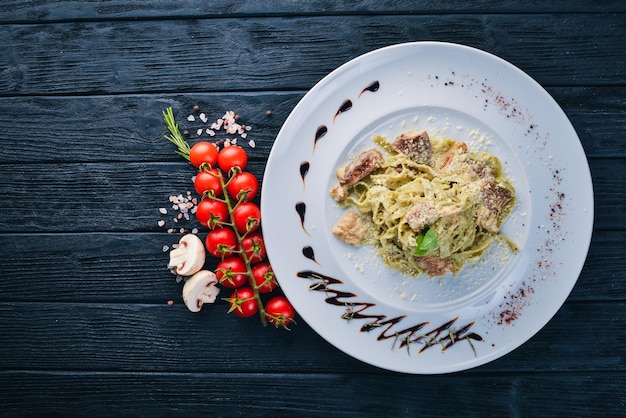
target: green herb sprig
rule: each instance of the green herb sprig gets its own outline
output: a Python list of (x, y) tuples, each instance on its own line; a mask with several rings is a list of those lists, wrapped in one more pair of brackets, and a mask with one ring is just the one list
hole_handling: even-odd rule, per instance
[(415, 250), (415, 254), (420, 256), (426, 254), (430, 250), (438, 248), (437, 235), (435, 230), (430, 226), (425, 232), (421, 231), (417, 238), (417, 242)]
[(189, 145), (180, 132), (179, 127), (175, 120), (172, 107), (168, 107), (163, 113), (164, 120), (167, 127), (171, 134), (172, 135), (165, 135), (165, 138), (177, 146), (177, 154), (189, 161), (190, 147)]

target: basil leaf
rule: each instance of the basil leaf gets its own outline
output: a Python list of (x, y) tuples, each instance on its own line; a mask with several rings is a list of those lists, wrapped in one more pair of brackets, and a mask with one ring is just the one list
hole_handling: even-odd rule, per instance
[(415, 255), (423, 255), (430, 250), (438, 248), (437, 235), (435, 230), (430, 226), (426, 232), (422, 232), (418, 235), (416, 244)]

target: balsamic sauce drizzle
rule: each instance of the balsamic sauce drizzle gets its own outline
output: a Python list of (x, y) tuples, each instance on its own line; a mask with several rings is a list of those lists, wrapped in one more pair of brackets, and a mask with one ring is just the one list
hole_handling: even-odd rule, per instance
[(306, 247), (303, 247), (302, 252), (305, 257), (310, 259), (318, 264), (319, 264), (315, 258), (314, 252), (312, 247), (308, 246), (304, 246)]
[(328, 128), (324, 125), (322, 125), (318, 127), (315, 136), (313, 149), (314, 151), (317, 144), (317, 142), (324, 136), (325, 136), (328, 131)]
[(310, 236), (304, 225), (305, 219), (306, 208), (306, 204), (303, 202), (298, 202), (295, 206), (296, 211), (298, 214), (300, 218), (302, 228), (306, 234)]
[(380, 84), (379, 81), (374, 81), (374, 82), (362, 90), (359, 95), (359, 99), (365, 92), (369, 91), (370, 92), (376, 92), (380, 88)]
[(359, 296), (355, 294), (338, 290), (331, 285), (342, 285), (343, 281), (309, 270), (297, 272), (297, 277), (312, 280), (313, 284), (309, 286), (309, 290), (322, 292), (326, 294), (325, 302), (331, 305), (345, 307), (345, 312), (341, 315), (341, 319), (350, 320), (364, 319), (370, 320), (361, 327), (360, 332), (370, 332), (374, 330), (380, 330), (377, 337), (377, 341), (381, 341), (394, 338), (393, 347), (400, 340), (399, 348), (406, 347), (407, 352), (412, 344), (418, 343), (422, 345), (418, 353), (421, 353), (433, 346), (440, 346), (442, 353), (462, 340), (467, 340), (474, 350), (471, 340), (478, 341), (484, 341), (481, 336), (473, 332), (468, 332), (475, 323), (473, 321), (455, 330), (452, 326), (459, 320), (458, 316), (447, 322), (435, 328), (425, 332), (419, 332), (431, 323), (427, 321), (420, 322), (401, 329), (401, 323), (407, 319), (406, 314), (390, 318), (385, 314), (365, 312), (377, 306), (375, 303), (350, 300)]
[[(353, 103), (351, 99), (346, 99), (339, 108), (334, 115), (333, 122), (335, 122), (337, 117), (341, 114), (348, 111), (353, 107)], [(315, 136), (313, 150), (314, 152), (318, 141), (329, 131), (326, 125), (322, 125), (318, 127)], [(360, 98), (365, 92), (371, 92), (373, 93), (378, 91), (380, 87), (379, 81), (374, 81), (368, 86), (363, 89), (360, 93), (358, 97)]]
[(300, 173), (303, 183), (304, 183), (305, 178), (308, 173), (310, 167), (310, 163), (307, 161), (305, 161), (301, 163), (300, 168)]
[(333, 119), (334, 122), (339, 114), (349, 111), (352, 108), (353, 104), (351, 100), (349, 99), (343, 103), (337, 111)]

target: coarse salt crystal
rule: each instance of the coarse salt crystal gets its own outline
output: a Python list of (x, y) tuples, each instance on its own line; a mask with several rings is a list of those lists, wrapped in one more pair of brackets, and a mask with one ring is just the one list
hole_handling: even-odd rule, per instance
[(161, 214), (167, 214), (167, 210), (164, 208), (160, 208), (159, 211)]
[(241, 134), (241, 138), (243, 138), (243, 139), (247, 138), (247, 134), (245, 132)]
[(198, 131), (196, 132), (198, 136), (201, 136), (203, 131), (203, 129), (199, 128), (201, 129), (196, 130)]
[(189, 115), (187, 118), (187, 119), (189, 122), (193, 122), (195, 121), (195, 117), (193, 115)]
[(204, 123), (206, 123), (208, 119), (207, 118), (205, 114), (203, 113), (202, 112), (199, 116), (200, 120)]
[(165, 252), (167, 252), (169, 249), (170, 248), (166, 245), (163, 245), (162, 251)]
[(212, 137), (216, 135), (215, 131), (210, 129), (207, 129), (206, 131), (208, 135)]
[(255, 142), (254, 140), (250, 140), (248, 143), (251, 148), (255, 148)]
[(157, 223), (159, 227), (163, 227), (165, 225), (165, 221), (161, 220), (160, 219)]

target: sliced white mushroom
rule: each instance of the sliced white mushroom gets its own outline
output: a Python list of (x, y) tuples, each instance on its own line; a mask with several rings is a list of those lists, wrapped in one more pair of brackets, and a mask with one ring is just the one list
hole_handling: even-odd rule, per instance
[(202, 242), (195, 234), (188, 234), (183, 236), (180, 240), (177, 248), (173, 249), (170, 253), (170, 260), (167, 267), (180, 276), (190, 276), (201, 270), (205, 262), (206, 252)]
[(184, 302), (188, 309), (193, 312), (197, 312), (200, 311), (204, 303), (214, 303), (220, 290), (216, 285), (219, 282), (216, 276), (213, 272), (206, 270), (201, 270), (188, 279), (183, 287), (182, 296)]

